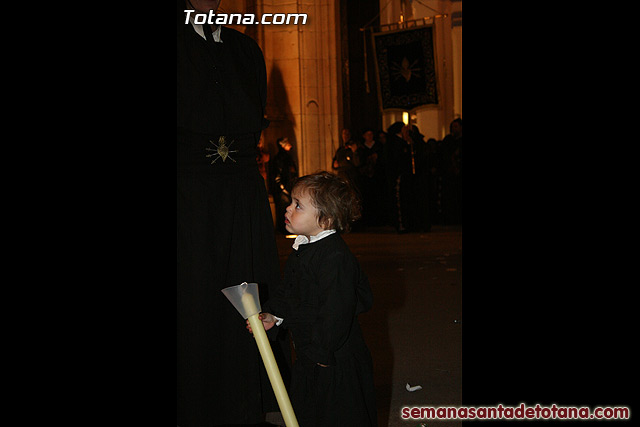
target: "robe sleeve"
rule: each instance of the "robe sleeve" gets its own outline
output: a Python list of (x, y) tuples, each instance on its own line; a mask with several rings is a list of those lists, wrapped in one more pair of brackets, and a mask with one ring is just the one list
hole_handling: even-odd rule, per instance
[[(289, 306), (285, 297), (284, 298), (276, 292), (276, 295), (272, 298), (271, 298), (261, 305), (261, 312), (271, 313), (275, 316), (285, 319), (287, 318), (287, 313), (290, 313)], [(275, 325), (267, 332), (267, 336), (270, 341), (275, 341), (278, 335), (282, 325)], [(279, 291), (283, 288), (281, 287), (277, 290)], [(283, 324), (282, 327), (287, 328)]]
[(289, 304), (287, 299), (276, 293), (276, 295), (265, 302), (261, 306), (261, 312), (267, 312), (281, 318), (285, 319), (285, 320), (291, 316), (290, 304)]
[[(286, 285), (283, 281), (277, 289), (274, 295), (270, 296), (270, 298), (261, 304), (261, 311), (270, 313), (285, 320), (293, 318), (292, 301), (286, 297)], [(277, 330), (277, 327), (272, 328)]]
[(356, 283), (358, 283), (358, 269), (351, 257), (347, 253), (339, 251), (330, 254), (320, 267), (318, 276), (319, 294), (319, 309), (315, 321), (312, 326), (312, 343), (306, 351), (307, 356), (314, 362), (329, 365), (335, 364), (334, 353), (343, 346), (349, 336), (352, 323), (356, 314), (357, 300)]

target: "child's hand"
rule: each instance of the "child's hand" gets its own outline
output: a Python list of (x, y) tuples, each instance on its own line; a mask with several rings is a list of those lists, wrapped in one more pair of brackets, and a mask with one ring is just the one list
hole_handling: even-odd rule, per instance
[[(276, 320), (274, 316), (272, 314), (268, 313), (259, 313), (259, 318), (262, 322), (265, 329), (267, 331), (272, 328), (275, 324)], [(246, 322), (247, 326), (246, 327), (250, 333), (253, 333), (248, 318)]]

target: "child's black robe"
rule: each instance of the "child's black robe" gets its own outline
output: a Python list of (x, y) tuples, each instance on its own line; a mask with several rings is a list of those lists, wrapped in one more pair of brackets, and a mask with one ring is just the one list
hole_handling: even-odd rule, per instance
[[(368, 279), (361, 269), (357, 260), (339, 234), (335, 233), (315, 242), (301, 245), (289, 257), (286, 264), (284, 281), (276, 296), (264, 303), (262, 309), (284, 319), (281, 328), (287, 328), (291, 333), (295, 347), (296, 359), (292, 371), (290, 394), (293, 407), (301, 427), (320, 426), (346, 426), (353, 427), (377, 425), (372, 360), (362, 334), (357, 315), (370, 309), (374, 301)], [(330, 366), (321, 367), (318, 363)]]

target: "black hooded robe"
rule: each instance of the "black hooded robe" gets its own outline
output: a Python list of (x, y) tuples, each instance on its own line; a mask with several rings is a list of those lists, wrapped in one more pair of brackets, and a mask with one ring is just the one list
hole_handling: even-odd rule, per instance
[[(280, 281), (279, 263), (268, 196), (256, 162), (257, 146), (261, 131), (269, 125), (263, 114), (266, 103), (266, 69), (263, 54), (254, 39), (224, 26), (221, 31), (222, 42), (211, 46), (195, 32), (191, 23), (185, 24), (184, 2), (178, 0), (177, 63), (177, 426), (184, 427), (259, 423), (264, 412), (277, 411), (278, 407), (254, 338), (247, 330), (245, 321), (220, 290), (244, 282), (258, 282), (261, 299), (276, 291)], [(287, 381), (287, 365), (279, 363), (283, 379)], [(285, 354), (274, 344), (276, 359)]]

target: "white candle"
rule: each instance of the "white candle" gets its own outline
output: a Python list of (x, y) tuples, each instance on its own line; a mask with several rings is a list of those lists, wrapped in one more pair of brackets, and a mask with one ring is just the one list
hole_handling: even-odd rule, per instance
[(287, 427), (298, 427), (298, 423), (276, 362), (263, 325), (257, 313), (248, 318), (251, 327), (259, 349), (264, 364), (284, 420)]
[(260, 308), (256, 304), (255, 298), (251, 293), (246, 292), (242, 295), (241, 302), (244, 309), (244, 314), (245, 318), (249, 317), (260, 312)]

